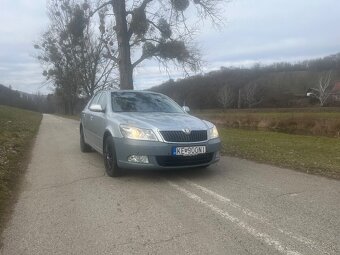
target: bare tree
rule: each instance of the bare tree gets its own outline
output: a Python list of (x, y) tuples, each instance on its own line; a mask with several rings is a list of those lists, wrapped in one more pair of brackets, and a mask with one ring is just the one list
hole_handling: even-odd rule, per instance
[(112, 73), (115, 67), (114, 61), (103, 56), (106, 52), (106, 40), (112, 39), (102, 31), (95, 31), (94, 26), (94, 22), (91, 23), (90, 6), (86, 1), (81, 4), (76, 3), (76, 0), (50, 0), (48, 7), (48, 15), (50, 20), (50, 24), (47, 30), (40, 39), (40, 41), (33, 46), (39, 51), (37, 57), (41, 63), (44, 69), (43, 74), (47, 80), (51, 80), (56, 90), (56, 94), (61, 98), (64, 104), (65, 113), (72, 113), (76, 101), (79, 96), (91, 97), (97, 90), (108, 86), (112, 86), (114, 79)]
[(248, 83), (244, 88), (244, 100), (249, 108), (251, 108), (259, 104), (263, 101), (263, 95), (261, 92), (260, 86), (256, 83)]
[(114, 36), (116, 40), (112, 43), (107, 44), (108, 56), (119, 66), (120, 82), (121, 89), (133, 89), (133, 70), (146, 59), (154, 58), (167, 69), (167, 62), (171, 61), (179, 67), (183, 68), (186, 73), (189, 70), (195, 71), (200, 69), (200, 56), (198, 51), (192, 44), (194, 34), (198, 29), (197, 22), (192, 22), (193, 26), (188, 26), (187, 17), (185, 11), (191, 4), (196, 10), (196, 17), (201, 20), (209, 18), (216, 24), (219, 24), (220, 20), (218, 13), (219, 9), (219, 3), (227, 0), (132, 0), (128, 1), (118, 0), (110, 0), (105, 2), (99, 1), (98, 7), (91, 12), (92, 16), (98, 11), (101, 16), (101, 25), (104, 31), (106, 30), (106, 22), (110, 20), (114, 29)]
[(241, 109), (242, 105), (242, 89), (240, 88), (238, 88), (238, 93), (237, 104), (237, 108), (240, 109)]
[(312, 88), (308, 90), (307, 95), (308, 96), (314, 97), (318, 99), (320, 103), (320, 106), (323, 107), (331, 94), (332, 86), (331, 88), (332, 71), (329, 71), (320, 75), (318, 81), (317, 88)]
[(235, 98), (235, 94), (233, 90), (230, 86), (226, 85), (220, 89), (218, 95), (218, 101), (220, 102), (224, 109), (225, 109), (231, 106), (234, 102)]

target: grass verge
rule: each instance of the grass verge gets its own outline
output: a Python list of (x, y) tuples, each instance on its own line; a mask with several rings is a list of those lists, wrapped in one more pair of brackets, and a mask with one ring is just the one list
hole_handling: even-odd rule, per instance
[(238, 129), (219, 128), (223, 144), (222, 154), (229, 155), (249, 159), (259, 162), (268, 163), (282, 167), (286, 167), (308, 173), (316, 174), (336, 179), (340, 179), (340, 139), (324, 137), (299, 135), (293, 135), (268, 131), (257, 131)]
[(2, 232), (11, 203), (15, 197), (15, 193), (18, 188), (18, 181), (20, 176), (26, 168), (30, 147), (39, 127), (42, 117), (40, 113), (33, 112), (0, 105), (0, 232)]

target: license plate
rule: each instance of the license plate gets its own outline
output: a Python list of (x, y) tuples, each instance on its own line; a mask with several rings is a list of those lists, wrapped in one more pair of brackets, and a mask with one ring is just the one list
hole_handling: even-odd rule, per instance
[(206, 153), (206, 146), (192, 146), (188, 147), (173, 147), (172, 150), (172, 155), (179, 156), (177, 155), (186, 156), (191, 156), (195, 155), (202, 154)]

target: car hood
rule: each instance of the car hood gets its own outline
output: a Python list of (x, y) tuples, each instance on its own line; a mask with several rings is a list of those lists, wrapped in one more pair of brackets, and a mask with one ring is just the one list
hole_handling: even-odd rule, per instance
[(208, 123), (200, 119), (185, 113), (150, 113), (130, 112), (126, 113), (116, 113), (121, 119), (121, 124), (129, 124), (133, 126), (144, 128), (164, 130), (181, 130), (187, 128), (194, 130), (206, 130), (208, 127)]

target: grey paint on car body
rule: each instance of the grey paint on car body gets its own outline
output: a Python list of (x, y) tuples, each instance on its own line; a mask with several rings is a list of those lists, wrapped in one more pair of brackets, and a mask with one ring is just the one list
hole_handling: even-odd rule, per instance
[[(171, 151), (174, 146), (206, 146), (208, 153), (214, 153), (213, 159), (209, 163), (186, 165), (185, 167), (208, 165), (219, 160), (220, 139), (218, 137), (213, 139), (195, 142), (166, 142), (159, 131), (183, 131), (184, 129), (195, 130), (208, 130), (214, 127), (212, 123), (200, 119), (189, 114), (182, 109), (178, 112), (173, 113), (159, 112), (115, 112), (112, 110), (111, 97), (111, 92), (116, 94), (128, 92), (160, 95), (170, 100), (180, 108), (172, 99), (158, 93), (143, 91), (123, 91), (108, 90), (99, 92), (93, 97), (100, 94), (99, 99), (95, 100), (91, 99), (81, 114), (81, 127), (84, 132), (84, 139), (87, 144), (103, 155), (104, 137), (106, 133), (112, 136), (115, 142), (118, 165), (125, 168), (161, 168), (154, 157), (161, 156), (171, 155)], [(128, 125), (139, 128), (152, 130), (159, 141), (153, 141), (135, 140), (124, 137), (120, 129), (121, 124)], [(132, 154), (145, 155), (149, 157), (150, 164), (139, 164), (127, 162), (127, 157)], [(98, 103), (102, 99), (106, 102), (104, 112), (96, 112), (89, 109), (92, 103)], [(150, 148), (155, 151), (150, 153)]]

